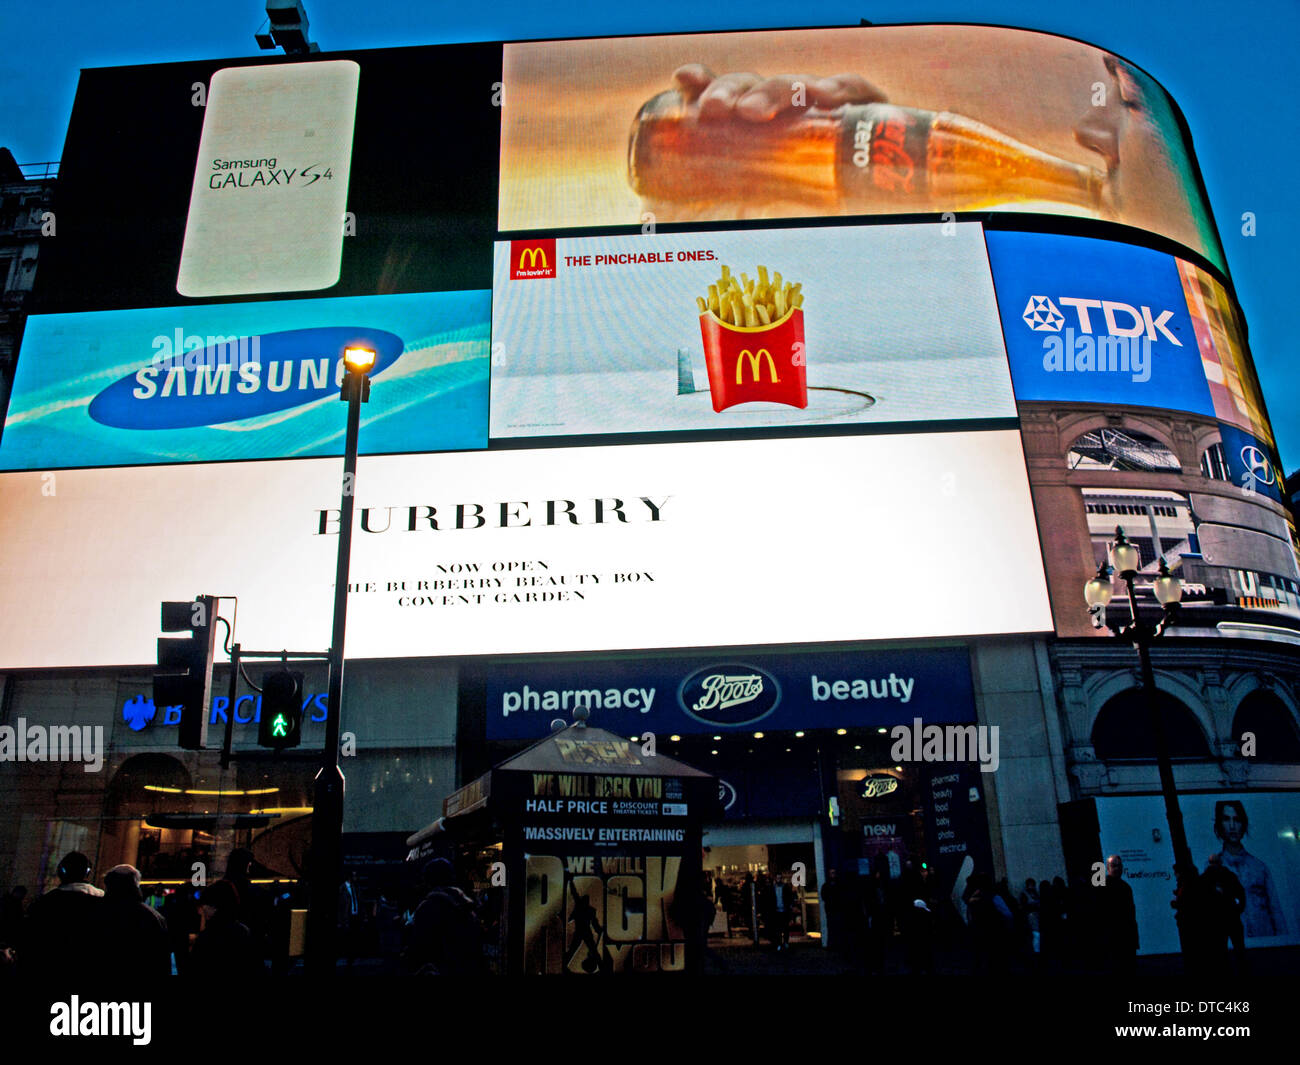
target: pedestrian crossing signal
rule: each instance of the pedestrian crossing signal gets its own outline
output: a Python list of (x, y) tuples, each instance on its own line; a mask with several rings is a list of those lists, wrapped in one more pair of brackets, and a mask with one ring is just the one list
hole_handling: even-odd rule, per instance
[(258, 745), (275, 749), (283, 749), (298, 746), (301, 740), (302, 706), (302, 695), (304, 688), (304, 674), (296, 671), (282, 670), (263, 674)]

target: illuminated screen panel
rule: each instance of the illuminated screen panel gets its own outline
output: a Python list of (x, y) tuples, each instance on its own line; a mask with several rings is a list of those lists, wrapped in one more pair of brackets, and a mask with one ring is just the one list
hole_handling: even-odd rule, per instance
[[(509, 232), (692, 221), (977, 210), (1019, 210), (1114, 220), (1180, 241), (1222, 267), (1224, 259), (1168, 96), (1148, 76), (1095, 46), (1021, 30), (968, 26), (905, 26), (756, 32), (507, 44), (504, 51), (499, 228)], [(736, 106), (711, 97), (712, 76), (740, 72), (786, 79)]]
[(323, 289), (338, 282), (346, 229), (344, 224), (360, 68), (353, 60), (222, 69), (213, 74), (206, 106), (177, 281), (179, 294), (194, 297)]
[(352, 344), (374, 348), (377, 357), (371, 401), (362, 407), (362, 453), (429, 451), (486, 447), (489, 349), (489, 291), (472, 291), (347, 298), (257, 302), (35, 316), (28, 320), (0, 449), (0, 470), (300, 457), (343, 453), (344, 408), (339, 399), (343, 349)]
[(1014, 418), (1016, 413), (983, 237), (977, 223), (914, 225), (561, 239), (546, 238), (497, 242), (494, 270), (491, 436), (499, 438), (852, 426), (875, 427), (967, 419)]
[[(342, 52), (310, 57), (256, 57), (82, 70), (59, 171), (57, 238), (43, 245), (36, 294), (38, 312), (62, 313), (294, 294), (303, 298), (486, 289), (491, 285), (488, 249), (495, 233), (500, 108), (493, 102), (493, 86), (500, 82), (500, 43), (481, 43)], [(412, 101), (428, 102), (432, 71), (438, 83), (436, 122), (412, 119)]]
[[(346, 653), (358, 658), (872, 640), (1048, 630), (1051, 622), (1019, 433), (1002, 431), (780, 439), (364, 457), (359, 465)], [(145, 663), (154, 659), (158, 602), (208, 592), (239, 596), (239, 637), (247, 647), (327, 646), (338, 517), (337, 459), (0, 475), (0, 600), (23, 606), (0, 615), (0, 668)], [(982, 568), (946, 564), (952, 558), (999, 558), (999, 593)]]
[(1058, 635), (1099, 635), (1082, 608), (1081, 587), (1106, 557), (1118, 525), (1142, 552), (1137, 595), (1154, 606), (1151, 583), (1162, 559), (1185, 584), (1177, 631), (1284, 636), (1300, 628), (1300, 563), (1294, 526), (1282, 501), (1278, 459), (1237, 315), (1223, 287), (1197, 266), (1150, 249), (1081, 237), (989, 231), (986, 235), (1016, 397), (1024, 425), (1030, 473)]
[[(1220, 855), (1223, 867), (1233, 873), (1245, 889), (1245, 904), (1240, 917), (1246, 948), (1281, 946), (1300, 942), (1300, 849), (1294, 827), (1300, 819), (1300, 797), (1291, 792), (1257, 792), (1180, 795), (1179, 799), (1191, 852), (1198, 856)], [(1139, 930), (1140, 954), (1176, 953), (1180, 948), (1177, 926), (1169, 906), (1174, 855), (1168, 836), (1163, 802), (1159, 796), (1109, 796), (1098, 798), (1097, 809), (1102, 853), (1123, 856), (1125, 880), (1131, 883)]]

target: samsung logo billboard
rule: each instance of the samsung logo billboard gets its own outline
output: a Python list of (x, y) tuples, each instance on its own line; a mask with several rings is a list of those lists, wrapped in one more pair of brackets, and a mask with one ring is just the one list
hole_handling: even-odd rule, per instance
[(113, 383), (94, 397), (87, 410), (91, 418), (103, 425), (126, 429), (176, 429), (220, 424), (287, 410), (336, 394), (345, 372), (342, 356), (345, 347), (371, 347), (377, 355), (371, 377), (389, 368), (403, 353), (404, 341), (391, 332), (365, 327), (341, 326), (280, 331), (251, 337), (217, 336), (162, 336), (155, 338), (152, 362)]

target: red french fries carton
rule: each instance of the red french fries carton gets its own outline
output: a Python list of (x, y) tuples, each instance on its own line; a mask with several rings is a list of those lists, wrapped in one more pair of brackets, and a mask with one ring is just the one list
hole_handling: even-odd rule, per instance
[(785, 315), (768, 326), (749, 327), (735, 326), (723, 322), (709, 310), (699, 315), (713, 408), (717, 412), (741, 403), (757, 401), (776, 402), (803, 409), (807, 406), (803, 308), (793, 308)]

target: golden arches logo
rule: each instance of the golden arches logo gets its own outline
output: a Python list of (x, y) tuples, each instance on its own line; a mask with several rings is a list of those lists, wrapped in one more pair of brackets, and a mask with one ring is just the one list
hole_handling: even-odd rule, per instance
[(525, 260), (527, 259), (529, 269), (535, 269), (538, 257), (540, 256), (543, 269), (549, 269), (549, 262), (544, 248), (539, 247), (523, 248), (520, 253), (518, 270), (525, 270)]
[(735, 382), (738, 385), (742, 384), (742, 364), (747, 358), (752, 378), (755, 384), (761, 382), (761, 359), (766, 358), (772, 384), (777, 384), (780, 380), (775, 367), (775, 362), (769, 350), (761, 347), (757, 352), (752, 352), (748, 349), (744, 349), (737, 355)]

